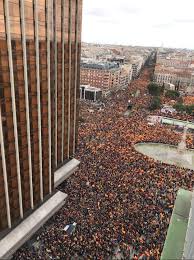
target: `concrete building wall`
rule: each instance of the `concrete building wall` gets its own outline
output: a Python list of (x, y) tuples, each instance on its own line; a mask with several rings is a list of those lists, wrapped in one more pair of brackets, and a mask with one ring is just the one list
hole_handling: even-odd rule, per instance
[(51, 0), (43, 1), (33, 0), (5, 0), (0, 2), (0, 149), (0, 232), (10, 228), (16, 223), (21, 220), (38, 205), (43, 202), (47, 195), (52, 195), (54, 190), (54, 172), (74, 155), (76, 144), (78, 112), (79, 88), (79, 73), (81, 38), (82, 1), (78, 0), (55, 1)]

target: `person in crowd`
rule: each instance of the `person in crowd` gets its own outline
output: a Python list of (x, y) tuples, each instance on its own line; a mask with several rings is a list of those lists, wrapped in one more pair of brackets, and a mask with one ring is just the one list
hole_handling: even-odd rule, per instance
[[(95, 113), (90, 113), (91, 106), (94, 111), (96, 106), (86, 101), (81, 101), (80, 121), (78, 147), (76, 156), (81, 162), (80, 169), (58, 188), (69, 195), (65, 206), (47, 222), (37, 235), (37, 239), (41, 245), (39, 250), (33, 250), (25, 245), (13, 255), (13, 259), (110, 259), (131, 259), (152, 260), (160, 258), (175, 200), (178, 189), (183, 188), (192, 190), (194, 177), (192, 171), (161, 163), (139, 153), (134, 148), (134, 144), (141, 142), (157, 142), (178, 145), (182, 135), (172, 128), (174, 127), (157, 124), (153, 126), (148, 125), (147, 116), (151, 114), (148, 108), (151, 99), (147, 91), (151, 70), (145, 68), (139, 79), (132, 82), (127, 90), (120, 90), (103, 100), (105, 107), (102, 112), (96, 109)], [(75, 230), (71, 235), (64, 231), (64, 226), (77, 222)], [(129, 117), (124, 116), (129, 99), (133, 104), (133, 109)], [(192, 120), (190, 116), (177, 113), (176, 117), (185, 120)], [(187, 136), (187, 146), (193, 148), (192, 136)], [(139, 88), (140, 94), (137, 98), (131, 95)], [(161, 115), (159, 110), (152, 114)]]

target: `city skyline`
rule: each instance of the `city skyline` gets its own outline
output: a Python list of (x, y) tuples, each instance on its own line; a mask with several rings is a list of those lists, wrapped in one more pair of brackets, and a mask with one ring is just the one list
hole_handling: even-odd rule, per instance
[(174, 48), (183, 48), (194, 49), (194, 40), (191, 36), (192, 29), (194, 22), (192, 11), (194, 8), (194, 2), (190, 0), (185, 5), (185, 2), (172, 0), (173, 1), (157, 1), (152, 0), (146, 1), (141, 0), (133, 1), (129, 0), (113, 1), (92, 0), (94, 1), (85, 0), (83, 6), (83, 12), (82, 41), (86, 42), (108, 44), (114, 44), (142, 46), (149, 46), (158, 47), (160, 46)]

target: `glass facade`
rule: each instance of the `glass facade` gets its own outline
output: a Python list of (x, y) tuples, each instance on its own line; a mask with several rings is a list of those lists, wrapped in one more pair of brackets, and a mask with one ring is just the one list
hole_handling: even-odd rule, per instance
[(54, 172), (74, 156), (77, 139), (77, 123), (78, 117), (79, 87), (81, 39), (82, 1), (78, 0), (5, 0), (0, 2), (0, 147), (0, 232), (11, 227), (42, 202), (47, 195), (52, 195), (54, 188)]

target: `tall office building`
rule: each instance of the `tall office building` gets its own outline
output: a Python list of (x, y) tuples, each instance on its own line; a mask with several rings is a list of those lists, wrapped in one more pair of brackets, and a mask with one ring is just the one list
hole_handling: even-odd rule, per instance
[(62, 205), (65, 197), (55, 191), (55, 187), (76, 168), (78, 163), (73, 159), (76, 145), (78, 110), (79, 88), (79, 73), (81, 38), (82, 0), (0, 0), (0, 149), (0, 236), (4, 237), (0, 242), (0, 259), (3, 248), (3, 242), (17, 224), (21, 226), (26, 217), (36, 213), (35, 209), (39, 210), (55, 196), (54, 203)]

